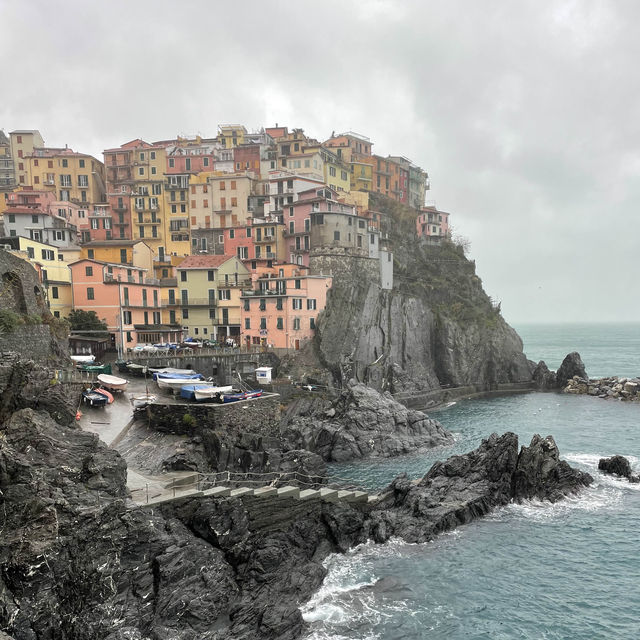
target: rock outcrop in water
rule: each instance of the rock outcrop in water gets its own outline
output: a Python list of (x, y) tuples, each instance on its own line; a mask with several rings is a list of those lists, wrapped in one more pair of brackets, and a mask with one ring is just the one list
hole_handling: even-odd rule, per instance
[(575, 378), (588, 382), (588, 377), (583, 363), (580, 354), (576, 352), (570, 352), (564, 359), (557, 372), (550, 371), (545, 362), (541, 361), (537, 364), (533, 370), (532, 376), (536, 389), (544, 391), (560, 389), (564, 389), (569, 381)]
[(614, 377), (609, 377), (597, 379), (587, 379), (576, 376), (567, 382), (564, 393), (573, 394), (586, 394), (605, 399), (614, 399), (624, 401), (640, 401), (640, 378)]
[(366, 385), (352, 381), (334, 401), (318, 397), (301, 398), (293, 403), (283, 421), (282, 436), (293, 449), (304, 449), (317, 453), (326, 461), (343, 461), (365, 457), (390, 457), (408, 453), (420, 448), (433, 447), (453, 443), (453, 437), (440, 423), (427, 417), (424, 413), (408, 409), (394, 400), (389, 393), (381, 394)]
[(616, 455), (609, 458), (600, 458), (598, 465), (598, 469), (606, 473), (616, 475), (627, 479), (632, 483), (640, 483), (640, 476), (632, 473), (631, 465), (626, 457), (620, 455)]

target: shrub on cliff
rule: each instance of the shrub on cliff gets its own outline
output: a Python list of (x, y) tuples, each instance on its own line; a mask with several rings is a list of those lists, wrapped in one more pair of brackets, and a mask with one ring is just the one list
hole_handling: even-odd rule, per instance
[(10, 310), (6, 309), (0, 309), (0, 333), (10, 333), (14, 331), (17, 327), (23, 324), (23, 318), (18, 314)]

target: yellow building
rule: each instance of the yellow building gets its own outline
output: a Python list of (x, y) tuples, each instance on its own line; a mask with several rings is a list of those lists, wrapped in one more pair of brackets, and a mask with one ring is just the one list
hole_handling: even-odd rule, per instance
[(53, 315), (59, 318), (68, 316), (72, 308), (72, 297), (71, 274), (68, 262), (64, 260), (64, 256), (58, 247), (20, 236), (0, 238), (0, 243), (6, 247), (10, 247), (9, 251), (29, 262), (35, 267), (38, 272), (40, 280), (45, 290), (49, 307)]
[(27, 158), (33, 154), (35, 148), (40, 148), (44, 146), (44, 141), (39, 131), (35, 130), (17, 130), (10, 133), (11, 154), (13, 159), (16, 183), (21, 186), (25, 186), (32, 185), (29, 178)]
[(84, 244), (81, 248), (80, 259), (89, 259), (116, 264), (121, 264), (128, 265), (144, 269), (150, 274), (154, 272), (153, 249), (145, 242), (138, 240), (106, 240), (104, 241), (94, 241)]
[(45, 189), (55, 192), (58, 200), (74, 202), (82, 207), (87, 207), (92, 203), (106, 203), (105, 171), (103, 163), (89, 155), (74, 152), (70, 149), (35, 148), (30, 156), (26, 157), (24, 161), (27, 173), (27, 183), (37, 189)]
[(189, 173), (166, 175), (164, 184), (165, 194), (165, 214), (163, 222), (164, 248), (164, 253), (170, 255), (189, 255), (191, 250), (190, 239), (189, 185), (191, 177)]
[(166, 219), (166, 207), (164, 195), (164, 186), (166, 162), (166, 150), (160, 146), (146, 145), (133, 151), (132, 158), (132, 181), (130, 195), (130, 203), (132, 235), (135, 240), (142, 240), (158, 254), (158, 247), (165, 246), (166, 235), (165, 231)]
[(230, 338), (239, 343), (240, 327), (240, 302), (241, 289), (250, 285), (250, 273), (238, 258), (220, 255), (187, 256), (177, 268), (178, 277), (177, 282), (180, 294), (178, 301), (182, 309), (182, 326), (187, 328), (188, 335), (195, 338), (224, 340)]
[(321, 155), (323, 163), (323, 178), (325, 183), (333, 189), (339, 192), (349, 192), (351, 188), (350, 169), (348, 164), (334, 152), (320, 145), (312, 147), (307, 147), (306, 153), (318, 152)]
[(242, 125), (237, 125), (227, 124), (218, 126), (218, 140), (225, 148), (230, 149), (235, 147), (244, 143), (245, 137), (247, 134), (246, 128)]

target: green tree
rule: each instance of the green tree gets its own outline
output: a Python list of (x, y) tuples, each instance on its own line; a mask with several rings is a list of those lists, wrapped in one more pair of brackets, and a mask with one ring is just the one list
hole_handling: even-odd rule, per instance
[(89, 336), (103, 337), (107, 332), (107, 326), (105, 322), (99, 319), (95, 311), (88, 311), (77, 309), (70, 312), (68, 319), (71, 328), (71, 332), (78, 331), (86, 332), (90, 331), (92, 333), (84, 333), (84, 335)]

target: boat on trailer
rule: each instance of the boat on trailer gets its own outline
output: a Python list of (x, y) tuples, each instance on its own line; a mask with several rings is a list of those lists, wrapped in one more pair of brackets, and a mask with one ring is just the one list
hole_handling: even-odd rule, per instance
[(151, 372), (153, 380), (157, 380), (159, 376), (168, 377), (177, 377), (181, 375), (192, 375), (196, 373), (191, 369), (180, 369), (168, 367), (162, 368), (149, 368), (149, 372)]
[(111, 391), (123, 391), (126, 389), (128, 382), (126, 379), (111, 375), (105, 374), (99, 374), (97, 377), (98, 382), (105, 388)]
[(92, 407), (104, 407), (108, 403), (108, 399), (105, 395), (98, 393), (92, 389), (87, 389), (82, 392), (82, 399), (83, 403), (88, 405)]
[(205, 381), (203, 376), (199, 374), (195, 374), (188, 377), (184, 376), (174, 377), (160, 377), (155, 381), (160, 389), (169, 389), (179, 391), (182, 386), (186, 384), (197, 384), (198, 380), (202, 382), (204, 386), (211, 385), (211, 381)]
[[(211, 387), (211, 381), (204, 381), (196, 382), (190, 380), (188, 384), (184, 384), (185, 380), (182, 381), (183, 385), (179, 389), (179, 394), (181, 398), (188, 400), (196, 400), (195, 392), (196, 390)], [(174, 387), (173, 391), (176, 392), (177, 391)]]
[(114, 397), (107, 389), (103, 389), (103, 388), (98, 387), (93, 389), (94, 392), (102, 395), (107, 398), (107, 404), (110, 404), (114, 402)]
[(207, 386), (195, 389), (194, 390), (195, 401), (199, 401), (216, 400), (225, 393), (230, 393), (234, 390), (232, 386)]

